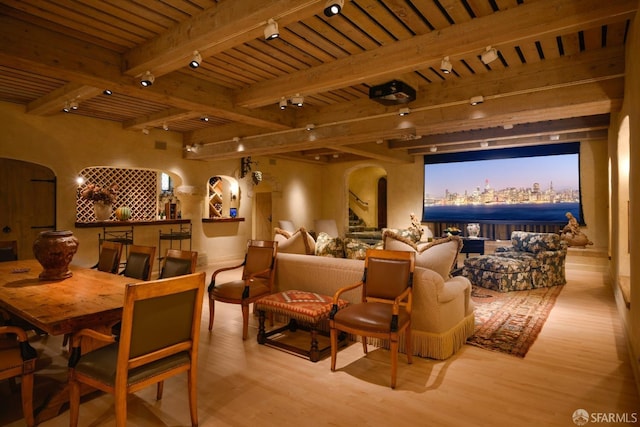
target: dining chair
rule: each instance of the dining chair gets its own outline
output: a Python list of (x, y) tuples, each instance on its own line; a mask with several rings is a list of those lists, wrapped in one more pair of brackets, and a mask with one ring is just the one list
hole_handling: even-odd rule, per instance
[[(197, 427), (197, 360), (202, 304), (204, 294), (205, 272), (201, 272), (164, 279), (128, 284), (125, 289), (121, 334), (118, 340), (112, 335), (106, 335), (90, 329), (83, 329), (72, 336), (72, 349), (69, 361), (70, 426), (78, 426), (81, 383), (114, 395), (116, 426), (125, 427), (127, 417), (127, 395), (138, 391), (150, 385), (157, 384), (156, 399), (162, 400), (164, 379), (186, 372), (191, 424)], [(82, 354), (82, 341), (85, 337), (109, 343), (96, 350)]]
[[(242, 305), (243, 327), (242, 338), (246, 341), (248, 334), (249, 305), (258, 299), (272, 292), (275, 274), (275, 261), (278, 244), (274, 241), (249, 240), (244, 260), (241, 264), (223, 268), (214, 271), (208, 288), (209, 298), (209, 331), (212, 330), (214, 318), (214, 307), (215, 301)], [(242, 279), (216, 284), (216, 277), (222, 272), (242, 268)]]
[(119, 270), (121, 254), (123, 245), (119, 242), (113, 242), (105, 240), (100, 244), (100, 253), (97, 268), (100, 271), (117, 274)]
[(186, 274), (191, 274), (196, 271), (198, 252), (196, 251), (191, 251), (176, 249), (168, 249), (161, 269), (159, 279), (178, 276)]
[[(391, 388), (395, 388), (396, 384), (399, 338), (404, 332), (406, 356), (410, 365), (412, 361), (411, 323), (413, 273), (415, 266), (415, 252), (369, 249), (366, 253), (363, 279), (358, 283), (341, 288), (334, 294), (332, 311), (330, 315), (331, 371), (335, 371), (338, 345), (338, 336), (340, 331), (362, 337), (363, 351), (367, 354), (367, 337), (389, 341), (391, 357)], [(338, 300), (343, 292), (361, 287), (361, 302), (349, 305), (338, 310)]]
[[(35, 349), (29, 345), (27, 333), (21, 328), (14, 326), (3, 326), (0, 322), (0, 380), (21, 378), (21, 399), (23, 415), (28, 427), (35, 426), (33, 407), (33, 391), (35, 364), (37, 357), (37, 353)], [(2, 318), (8, 319), (8, 315), (2, 312)]]
[(18, 260), (18, 248), (16, 240), (10, 240), (8, 241), (0, 241), (0, 262), (11, 261)]
[(156, 252), (156, 247), (154, 246), (130, 245), (125, 267), (122, 273), (124, 276), (141, 280), (145, 280), (147, 281), (151, 280), (151, 276), (153, 268), (154, 257)]

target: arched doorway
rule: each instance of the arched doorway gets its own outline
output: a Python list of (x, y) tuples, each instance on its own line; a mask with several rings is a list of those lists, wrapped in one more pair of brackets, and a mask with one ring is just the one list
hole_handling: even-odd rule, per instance
[(57, 186), (56, 177), (52, 170), (42, 165), (16, 160), (4, 158), (0, 158), (0, 206), (4, 207), (0, 211), (0, 240), (16, 240), (18, 244), (18, 259), (24, 259), (33, 258), (32, 246), (40, 231), (55, 230), (57, 226), (56, 219), (56, 196)]
[(348, 212), (349, 220), (348, 233), (369, 233), (376, 232), (387, 226), (387, 173), (385, 169), (378, 166), (366, 165), (354, 169), (349, 172), (347, 177), (348, 197)]

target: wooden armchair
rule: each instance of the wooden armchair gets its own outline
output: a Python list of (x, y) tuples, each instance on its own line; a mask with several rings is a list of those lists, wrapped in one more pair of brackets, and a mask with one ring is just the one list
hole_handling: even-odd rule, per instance
[[(215, 301), (241, 305), (243, 320), (243, 340), (247, 339), (248, 329), (249, 305), (258, 299), (272, 292), (275, 273), (275, 260), (278, 244), (274, 241), (268, 241), (248, 240), (247, 251), (244, 260), (241, 264), (216, 270), (213, 274), (208, 288), (209, 296), (209, 328), (210, 332), (213, 326)], [(219, 273), (236, 269), (243, 267), (242, 279), (216, 285), (216, 278)]]
[[(369, 249), (366, 253), (364, 274), (361, 282), (339, 289), (334, 296), (333, 310), (330, 314), (331, 370), (335, 372), (339, 331), (362, 337), (364, 353), (367, 354), (367, 337), (388, 340), (391, 354), (391, 387), (395, 388), (396, 384), (399, 336), (404, 333), (408, 363), (412, 363), (411, 320), (413, 271), (415, 267), (415, 256), (414, 252)], [(362, 291), (362, 303), (353, 304), (338, 310), (338, 301), (342, 293), (360, 287)]]
[[(196, 384), (197, 378), (197, 358), (205, 273), (201, 272), (177, 277), (126, 285), (121, 332), (118, 343), (114, 336), (102, 334), (90, 329), (83, 329), (72, 336), (72, 351), (69, 364), (70, 408), (70, 426), (77, 426), (79, 416), (81, 383), (115, 395), (116, 427), (126, 426), (127, 410), (127, 394), (157, 383), (157, 400), (162, 398), (164, 380), (179, 373), (187, 372), (190, 413), (192, 426), (197, 426)], [(81, 345), (83, 336), (111, 343), (81, 356)]]
[[(35, 364), (37, 357), (37, 353), (35, 349), (29, 345), (26, 332), (21, 328), (14, 326), (0, 326), (0, 380), (21, 377), (21, 396), (23, 415), (28, 427), (35, 426), (33, 407), (33, 391)], [(9, 318), (4, 312), (0, 311), (0, 315), (4, 318)]]
[(177, 249), (168, 249), (160, 273), (159, 279), (195, 273), (197, 264), (198, 252), (194, 251), (181, 250)]
[(151, 246), (131, 245), (129, 249), (129, 253), (127, 257), (125, 269), (123, 270), (122, 274), (127, 277), (134, 278), (147, 281), (151, 280), (154, 259), (156, 250), (156, 246)]

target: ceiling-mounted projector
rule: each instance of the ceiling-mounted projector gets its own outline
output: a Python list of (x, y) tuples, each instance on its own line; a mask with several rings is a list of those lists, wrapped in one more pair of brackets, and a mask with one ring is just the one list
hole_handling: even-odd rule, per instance
[(416, 91), (405, 83), (397, 80), (394, 80), (380, 85), (371, 87), (369, 90), (369, 98), (375, 101), (385, 105), (405, 104), (415, 100), (416, 98)]

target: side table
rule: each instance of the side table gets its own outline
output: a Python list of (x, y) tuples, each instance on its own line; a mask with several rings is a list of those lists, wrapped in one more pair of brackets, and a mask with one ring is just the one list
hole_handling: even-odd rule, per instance
[[(333, 302), (333, 297), (299, 290), (290, 290), (269, 295), (262, 298), (255, 302), (255, 309), (259, 315), (259, 330), (257, 338), (259, 344), (265, 344), (308, 357), (312, 362), (316, 362), (330, 353), (331, 347), (319, 348), (317, 339), (319, 322), (328, 318)], [(287, 343), (282, 340), (272, 339), (271, 337), (286, 330), (294, 332), (299, 328), (310, 331), (311, 341), (309, 349), (303, 349)], [(265, 328), (265, 318), (267, 312), (286, 316), (290, 319), (288, 324), (267, 332)], [(348, 305), (348, 301), (340, 299), (338, 303), (339, 309)], [(346, 334), (341, 337), (341, 343), (346, 342)]]

